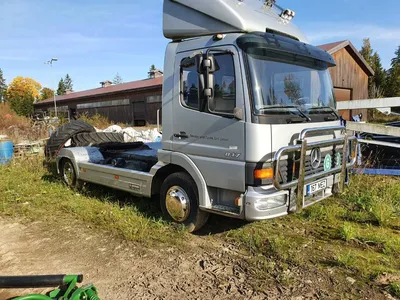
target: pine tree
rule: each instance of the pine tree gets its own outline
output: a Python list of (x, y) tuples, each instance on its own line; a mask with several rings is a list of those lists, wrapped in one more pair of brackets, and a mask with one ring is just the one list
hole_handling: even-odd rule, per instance
[(70, 78), (69, 74), (66, 74), (65, 79), (64, 77), (64, 82), (65, 92), (69, 91), (70, 92), (74, 91), (73, 90), (73, 85), (71, 77)]
[(5, 102), (5, 99), (7, 87), (5, 78), (4, 78), (2, 69), (0, 67), (0, 103)]
[(65, 95), (66, 93), (66, 89), (65, 85), (64, 80), (62, 77), (59, 82), (57, 91), (57, 95)]
[(374, 87), (384, 93), (385, 84), (386, 78), (386, 72), (383, 67), (381, 61), (379, 54), (376, 51), (372, 57), (371, 66), (375, 73), (372, 79), (372, 84), (370, 88)]
[(383, 69), (380, 57), (378, 53), (373, 51), (369, 38), (365, 38), (363, 41), (363, 45), (360, 51), (359, 51), (365, 60), (372, 68), (375, 74), (371, 77), (369, 77), (368, 82), (369, 98), (374, 98), (383, 97), (384, 93), (386, 77), (386, 71)]
[(370, 39), (368, 38), (364, 38), (363, 41), (363, 45), (360, 51), (359, 51), (360, 53), (366, 61), (371, 67), (372, 63), (373, 50), (371, 46)]
[(148, 73), (148, 77), (151, 78), (154, 76), (154, 72), (157, 70), (155, 65), (153, 63), (150, 68)]
[(113, 80), (113, 84), (119, 84), (123, 83), (123, 79), (122, 78), (119, 74), (120, 73), (117, 73), (114, 78)]
[(391, 64), (391, 68), (388, 70), (387, 75), (388, 77), (386, 82), (385, 95), (388, 97), (399, 97), (400, 95), (400, 46), (399, 46), (395, 53), (395, 57), (392, 60)]

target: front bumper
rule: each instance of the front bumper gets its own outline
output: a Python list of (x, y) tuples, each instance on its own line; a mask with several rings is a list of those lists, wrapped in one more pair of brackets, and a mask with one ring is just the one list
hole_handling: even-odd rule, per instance
[[(296, 145), (286, 147), (282, 148), (276, 152), (274, 160), (274, 173), (273, 186), (267, 187), (248, 187), (244, 200), (245, 220), (253, 221), (273, 218), (285, 215), (289, 212), (297, 212), (332, 195), (334, 186), (338, 187), (342, 192), (347, 176), (347, 170), (355, 164), (356, 160), (356, 144), (357, 140), (355, 136), (349, 136), (345, 132), (344, 137), (321, 141), (308, 143), (306, 137), (310, 135), (314, 136), (318, 134), (332, 133), (346, 128), (337, 126), (321, 128), (309, 129), (303, 130), (300, 134)], [(328, 170), (314, 174), (306, 175), (305, 166), (307, 151), (316, 148), (330, 147), (328, 146), (343, 146), (342, 163)], [(280, 164), (282, 156), (295, 155), (300, 161), (296, 179), (285, 183), (281, 182), (280, 169)], [(305, 186), (323, 179), (327, 180), (326, 188), (310, 196), (306, 195)], [(352, 157), (349, 161), (349, 153)]]

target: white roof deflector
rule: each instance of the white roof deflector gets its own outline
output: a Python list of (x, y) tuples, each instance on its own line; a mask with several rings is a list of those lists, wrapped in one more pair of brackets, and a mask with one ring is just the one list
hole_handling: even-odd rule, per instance
[(269, 6), (258, 0), (164, 0), (163, 28), (165, 37), (175, 40), (221, 33), (242, 32), (255, 32), (253, 31), (265, 32), (269, 30), (286, 34), (296, 38), (304, 42), (308, 41), (299, 29), (291, 22), (280, 17), (280, 12), (273, 6)]

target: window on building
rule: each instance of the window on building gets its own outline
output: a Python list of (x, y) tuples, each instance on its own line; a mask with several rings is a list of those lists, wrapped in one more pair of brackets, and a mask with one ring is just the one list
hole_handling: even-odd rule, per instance
[(123, 99), (119, 100), (114, 100), (98, 102), (88, 103), (77, 104), (77, 109), (82, 109), (95, 108), (113, 106), (117, 106), (128, 105), (130, 104), (130, 100), (128, 99)]
[[(219, 69), (214, 74), (214, 91), (215, 107), (213, 107), (211, 112), (227, 114), (232, 114), (236, 104), (236, 84), (233, 58), (231, 54), (216, 54), (215, 57)], [(192, 62), (182, 67), (181, 76), (181, 92), (182, 102), (184, 106), (195, 109), (199, 109), (199, 100), (198, 89), (199, 89), (197, 68), (195, 64), (195, 60), (193, 58)]]
[(146, 98), (146, 102), (149, 103), (153, 103), (162, 102), (162, 98), (161, 95), (156, 95), (154, 96), (149, 96)]

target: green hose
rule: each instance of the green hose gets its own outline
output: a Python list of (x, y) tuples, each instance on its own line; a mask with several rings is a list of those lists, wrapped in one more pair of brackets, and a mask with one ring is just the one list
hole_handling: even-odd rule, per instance
[(53, 299), (45, 295), (35, 294), (29, 294), (31, 295), (22, 296), (15, 298), (12, 299), (14, 300), (51, 300)]

